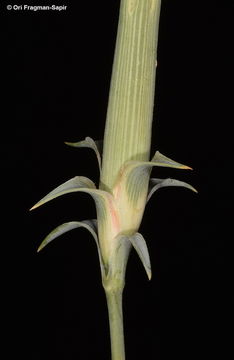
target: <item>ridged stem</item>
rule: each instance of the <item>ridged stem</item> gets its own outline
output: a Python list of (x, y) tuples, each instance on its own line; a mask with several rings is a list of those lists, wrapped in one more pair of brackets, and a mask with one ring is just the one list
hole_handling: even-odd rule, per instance
[(118, 172), (126, 160), (148, 160), (150, 151), (152, 121), (154, 100), (155, 79), (156, 65), (156, 54), (159, 22), (160, 4), (161, 0), (122, 0), (121, 3), (115, 53), (112, 74), (105, 131), (104, 139), (103, 160), (100, 187), (106, 190), (112, 190), (116, 180)]
[[(148, 161), (150, 152), (156, 69), (156, 54), (161, 0), (121, 0), (118, 29), (110, 89), (104, 140), (103, 156), (100, 183), (100, 188), (112, 192), (115, 200), (115, 205), (109, 213), (117, 233), (123, 231), (130, 233), (137, 230), (144, 208), (148, 185), (146, 184), (142, 198), (142, 205), (138, 202), (135, 210), (130, 207), (124, 191), (123, 183), (115, 184), (123, 164), (128, 160)], [(105, 289), (108, 307), (111, 343), (112, 360), (125, 360), (122, 306), (122, 293), (125, 275), (126, 264), (129, 252), (129, 247), (125, 255), (124, 250), (126, 244), (116, 243), (116, 237), (113, 238), (113, 228), (103, 233), (99, 226), (99, 240), (101, 249), (107, 249), (104, 259), (109, 272), (103, 276), (103, 285)], [(133, 224), (131, 220), (125, 222), (126, 212), (130, 212), (130, 217), (135, 216), (138, 211), (137, 224)]]

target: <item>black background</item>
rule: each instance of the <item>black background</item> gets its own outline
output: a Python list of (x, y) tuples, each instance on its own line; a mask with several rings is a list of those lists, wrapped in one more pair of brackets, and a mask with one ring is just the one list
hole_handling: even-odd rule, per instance
[[(119, 1), (115, 0), (69, 2), (53, 2), (68, 8), (60, 12), (41, 12), (7, 10), (3, 1), (0, 6), (1, 19), (2, 97), (2, 205), (2, 297), (7, 306), (2, 306), (2, 318), (5, 314), (8, 330), (3, 329), (10, 344), (7, 355), (16, 350), (17, 357), (22, 356), (35, 360), (56, 359), (109, 359), (108, 322), (95, 245), (90, 235), (81, 229), (63, 235), (38, 255), (36, 250), (45, 235), (56, 226), (67, 221), (95, 218), (95, 209), (92, 200), (84, 194), (70, 195), (60, 198), (31, 213), (27, 210), (45, 194), (58, 185), (76, 175), (89, 176), (98, 184), (98, 169), (95, 157), (90, 150), (67, 148), (63, 141), (77, 141), (89, 136), (100, 140), (103, 136), (118, 16)], [(124, 306), (127, 359), (205, 359), (214, 357), (226, 358), (230, 341), (232, 289), (233, 193), (233, 43), (234, 1), (198, 1), (162, 0), (158, 55), (158, 63), (152, 147), (152, 153), (157, 150), (174, 159), (194, 167), (194, 172), (154, 169), (152, 174), (157, 177), (170, 176), (189, 182), (199, 190), (198, 195), (181, 188), (163, 189), (154, 196), (147, 207), (141, 229), (150, 250), (153, 274), (152, 282), (148, 282), (142, 266), (135, 253), (131, 253), (127, 273)], [(34, 5), (48, 5), (48, 2), (29, 2)]]

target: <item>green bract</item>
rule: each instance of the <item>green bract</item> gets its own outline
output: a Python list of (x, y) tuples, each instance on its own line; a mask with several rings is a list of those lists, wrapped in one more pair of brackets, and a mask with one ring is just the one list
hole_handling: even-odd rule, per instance
[[(62, 195), (73, 192), (84, 192), (92, 196), (95, 201), (98, 221), (95, 220), (75, 221), (63, 224), (52, 231), (43, 241), (38, 250), (39, 251), (54, 239), (68, 231), (80, 227), (84, 227), (92, 233), (98, 247), (101, 268), (105, 267), (108, 271), (102, 274), (104, 276), (113, 273), (113, 266), (115, 255), (120, 246), (124, 246), (129, 249), (128, 241), (133, 245), (142, 261), (147, 273), (148, 277), (151, 278), (149, 255), (148, 255), (146, 243), (141, 234), (137, 232), (140, 225), (143, 212), (147, 202), (156, 190), (166, 186), (182, 186), (197, 192), (192, 186), (184, 182), (173, 179), (151, 179), (149, 184), (149, 176), (151, 168), (154, 166), (170, 167), (180, 169), (191, 169), (189, 167), (176, 162), (163, 155), (157, 151), (152, 160), (148, 162), (138, 161), (127, 161), (123, 166), (119, 172), (116, 183), (111, 193), (103, 190), (97, 189), (94, 183), (88, 178), (81, 176), (77, 176), (67, 181), (50, 192), (31, 208), (32, 210)], [(91, 147), (95, 151), (99, 164), (101, 164), (101, 156), (94, 142), (90, 137), (84, 140), (76, 143), (66, 143), (69, 145), (79, 147)], [(127, 251), (123, 256), (128, 256), (130, 251)], [(147, 191), (147, 197), (144, 196), (145, 192), (145, 186)], [(124, 238), (125, 245), (122, 244)], [(125, 264), (127, 259), (123, 259)]]

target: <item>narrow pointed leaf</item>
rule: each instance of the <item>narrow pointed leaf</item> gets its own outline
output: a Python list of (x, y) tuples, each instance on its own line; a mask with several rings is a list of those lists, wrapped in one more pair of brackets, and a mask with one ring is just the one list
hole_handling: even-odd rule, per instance
[(148, 277), (150, 281), (152, 275), (150, 259), (148, 250), (147, 245), (143, 237), (140, 233), (136, 233), (132, 236), (128, 237), (129, 240), (132, 244), (140, 258), (145, 269)]
[(91, 220), (85, 220), (80, 222), (76, 221), (68, 222), (61, 225), (57, 227), (52, 231), (48, 234), (39, 247), (37, 251), (38, 252), (42, 250), (42, 249), (56, 238), (65, 233), (71, 230), (81, 227), (86, 228), (92, 235), (94, 239), (97, 246), (98, 253), (101, 270), (102, 274), (104, 274), (104, 267), (100, 250), (97, 232), (97, 221), (98, 220), (95, 219)]
[(89, 178), (80, 176), (76, 176), (57, 187), (49, 193), (33, 206), (30, 210), (32, 210), (44, 204), (45, 203), (58, 197), (65, 194), (78, 191), (81, 191), (82, 188), (92, 189), (96, 189), (95, 185)]
[(143, 189), (148, 186), (148, 182), (150, 175), (151, 170), (153, 166), (165, 167), (169, 167), (179, 169), (192, 169), (187, 166), (177, 162), (163, 155), (157, 151), (151, 161), (143, 162), (145, 161), (130, 161), (126, 163), (121, 174), (121, 176), (126, 178), (126, 189), (128, 194), (131, 201), (135, 202), (138, 198)]
[(101, 170), (101, 161), (102, 145), (102, 141), (95, 141), (91, 138), (90, 137), (86, 137), (85, 140), (84, 140), (77, 142), (65, 142), (65, 144), (69, 145), (69, 146), (81, 148), (82, 147), (91, 148), (95, 153), (97, 157), (99, 168), (100, 172)]
[[(93, 182), (87, 178), (81, 177), (76, 177), (61, 185), (55, 189), (43, 198), (30, 209), (34, 209), (51, 200), (62, 195), (73, 192), (83, 192), (88, 194), (94, 199), (97, 213), (99, 230), (102, 232), (106, 225), (106, 221), (109, 217), (109, 213), (113, 210), (113, 203), (114, 199), (112, 195), (105, 191), (94, 188), (95, 186)], [(81, 187), (86, 186), (87, 187)]]
[(98, 245), (98, 239), (95, 226), (93, 223), (94, 220), (85, 220), (80, 222), (76, 221), (68, 222), (58, 226), (54, 230), (49, 233), (40, 245), (37, 251), (41, 251), (42, 249), (56, 238), (71, 230), (81, 227), (83, 227), (87, 229), (93, 236), (97, 245)]
[(186, 165), (184, 165), (180, 163), (176, 162), (173, 160), (160, 153), (158, 150), (153, 157), (151, 161), (151, 162), (153, 165), (154, 166), (158, 166), (175, 168), (180, 169), (188, 169), (192, 170), (192, 168)]
[(154, 193), (159, 189), (163, 187), (175, 186), (178, 187), (184, 187), (189, 189), (197, 193), (197, 191), (194, 187), (187, 183), (179, 180), (168, 178), (167, 179), (151, 178), (150, 181), (148, 197), (147, 196), (147, 201), (149, 201), (149, 200)]

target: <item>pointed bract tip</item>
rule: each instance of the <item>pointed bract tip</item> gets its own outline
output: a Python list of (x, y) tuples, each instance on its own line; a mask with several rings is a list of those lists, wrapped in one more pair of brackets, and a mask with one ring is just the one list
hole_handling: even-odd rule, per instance
[(31, 211), (38, 207), (38, 205), (36, 204), (32, 206), (29, 210), (30, 211)]
[(38, 253), (42, 250), (44, 246), (40, 245), (37, 250), (37, 254)]
[(193, 168), (186, 165), (184, 165), (180, 168), (188, 170), (193, 170)]

